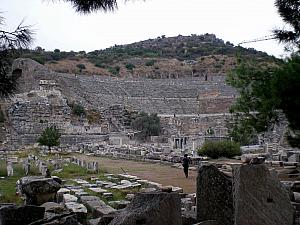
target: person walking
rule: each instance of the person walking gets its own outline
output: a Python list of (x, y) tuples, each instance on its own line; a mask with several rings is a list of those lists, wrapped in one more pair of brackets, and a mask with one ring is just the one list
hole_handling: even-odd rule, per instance
[(184, 154), (184, 157), (182, 161), (182, 164), (184, 172), (186, 178), (188, 178), (188, 173), (189, 165), (190, 161), (187, 154)]

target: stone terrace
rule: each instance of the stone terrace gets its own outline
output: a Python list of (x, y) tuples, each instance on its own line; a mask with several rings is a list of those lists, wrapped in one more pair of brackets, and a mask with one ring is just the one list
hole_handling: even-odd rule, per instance
[(14, 69), (22, 69), (22, 88), (19, 89), (24, 92), (28, 92), (34, 89), (38, 88), (40, 80), (54, 80), (58, 84), (57, 88), (61, 89), (62, 93), (69, 100), (79, 102), (87, 108), (104, 109), (116, 104), (125, 105), (137, 110), (144, 111), (149, 113), (170, 114), (191, 114), (214, 113), (220, 113), (227, 112), (230, 105), (235, 99), (236, 92), (230, 87), (225, 84), (224, 80), (217, 76), (205, 81), (201, 78), (169, 79), (124, 79), (96, 76), (88, 76), (69, 74), (56, 73), (51, 71), (31, 60), (27, 59), (17, 59), (14, 64)]

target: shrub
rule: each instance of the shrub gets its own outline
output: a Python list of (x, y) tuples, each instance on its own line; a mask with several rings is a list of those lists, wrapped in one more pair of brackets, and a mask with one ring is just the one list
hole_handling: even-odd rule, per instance
[(225, 157), (229, 158), (237, 155), (241, 155), (240, 144), (235, 142), (229, 141), (220, 141), (216, 142), (208, 141), (209, 142), (205, 142), (203, 146), (199, 149), (198, 150), (198, 155), (204, 156), (204, 155), (215, 159), (221, 157)]
[(74, 115), (81, 116), (85, 116), (86, 114), (84, 107), (82, 105), (74, 104), (72, 107), (72, 111)]
[(120, 71), (120, 67), (118, 66), (114, 66), (116, 67), (109, 67), (108, 70), (109, 72), (115, 75), (118, 75)]
[(135, 67), (136, 66), (131, 63), (126, 64), (125, 66), (127, 69), (128, 70), (132, 71)]
[(81, 70), (86, 69), (85, 65), (83, 64), (78, 64), (75, 66)]
[(146, 62), (145, 65), (148, 66), (153, 66), (155, 64), (156, 60), (150, 60)]

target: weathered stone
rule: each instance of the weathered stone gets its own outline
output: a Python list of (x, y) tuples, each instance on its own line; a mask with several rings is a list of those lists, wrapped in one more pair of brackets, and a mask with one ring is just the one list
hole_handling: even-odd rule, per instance
[(14, 225), (29, 224), (44, 217), (45, 209), (44, 207), (32, 206), (26, 205), (28, 206), (17, 206), (13, 204), (8, 204), (10, 205), (0, 205), (0, 224), (3, 225)]
[(181, 213), (180, 204), (180, 196), (176, 193), (138, 193), (129, 205), (109, 224), (112, 225), (136, 225), (140, 224), (147, 225), (156, 225), (160, 224), (169, 225), (182, 225)]
[(70, 189), (64, 188), (60, 188), (57, 193), (57, 199), (58, 203), (63, 202), (63, 195), (66, 194), (70, 194)]
[(82, 196), (81, 195), (80, 200), (86, 207), (89, 212), (91, 212), (94, 217), (98, 217), (112, 213), (116, 211), (116, 210), (109, 206), (104, 203), (99, 197), (93, 196)]
[(183, 212), (182, 213), (182, 224), (185, 225), (195, 225), (193, 224), (197, 223), (196, 217), (196, 213), (190, 212), (185, 212), (187, 211)]
[(82, 223), (86, 221), (87, 215), (87, 211), (86, 207), (82, 204), (81, 204), (74, 202), (67, 202), (69, 203), (65, 203), (66, 208), (70, 211), (76, 214), (78, 221)]
[(43, 204), (39, 207), (43, 207), (45, 208), (45, 212), (49, 212), (57, 214), (60, 214), (64, 212), (65, 210), (65, 208), (61, 205), (57, 203), (53, 202), (47, 202)]
[(222, 225), (217, 222), (218, 221), (212, 220), (206, 220), (208, 221), (204, 221), (196, 224), (194, 225)]
[(113, 208), (118, 209), (122, 209), (127, 207), (127, 206), (130, 202), (131, 201), (122, 200), (120, 201), (112, 201), (108, 202), (109, 204), (113, 206)]
[(90, 188), (88, 189), (99, 194), (102, 194), (107, 192), (107, 190), (100, 188)]
[(232, 180), (227, 176), (223, 173), (218, 170), (215, 166), (211, 165), (204, 165), (199, 168), (197, 180), (197, 221), (215, 220), (223, 225), (233, 225), (233, 210), (232, 187)]
[(21, 190), (22, 194), (24, 194), (26, 198), (26, 204), (33, 205), (40, 205), (46, 202), (53, 201), (55, 201), (57, 192), (60, 188), (60, 184), (53, 178), (33, 177), (24, 177), (20, 179)]
[(256, 164), (260, 164), (264, 163), (266, 157), (264, 156), (266, 155), (258, 154), (243, 154), (241, 157), (241, 161), (244, 163)]
[(34, 222), (29, 225), (80, 225), (82, 224), (77, 221), (77, 217), (76, 214), (68, 213), (65, 214), (57, 215), (50, 216), (52, 217), (42, 219)]
[(76, 196), (69, 194), (64, 194), (63, 197), (63, 202), (66, 203), (73, 202), (77, 202), (78, 198)]
[(272, 225), (276, 224), (285, 225), (293, 225), (293, 208), (290, 202), (288, 193), (281, 185), (277, 177), (270, 173), (264, 165), (243, 165), (234, 167), (234, 184), (233, 188), (235, 213), (234, 212), (235, 225)]

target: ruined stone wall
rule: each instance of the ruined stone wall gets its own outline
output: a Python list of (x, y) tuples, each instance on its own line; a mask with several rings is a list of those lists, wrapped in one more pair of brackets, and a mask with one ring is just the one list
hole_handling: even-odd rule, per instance
[[(7, 109), (10, 126), (9, 142), (21, 145), (34, 143), (45, 128), (54, 125), (58, 127), (62, 134), (62, 143), (68, 144), (93, 141), (105, 139), (107, 134), (113, 131), (117, 132), (126, 129), (118, 115), (106, 115), (107, 110), (111, 111), (112, 106), (119, 105), (121, 109), (125, 108), (130, 111), (143, 111), (149, 113), (157, 113), (161, 115), (163, 127), (166, 134), (171, 135), (178, 133), (186, 135), (197, 135), (205, 133), (209, 127), (224, 127), (224, 116), (220, 114), (207, 116), (202, 114), (222, 113), (227, 112), (231, 103), (235, 98), (235, 91), (224, 84), (224, 80), (216, 81), (204, 81), (198, 78), (153, 80), (149, 79), (121, 79), (97, 76), (90, 76), (56, 73), (29, 59), (17, 59), (12, 69), (21, 71), (19, 93), (11, 102)], [(70, 103), (78, 103), (88, 110), (96, 110), (103, 113), (105, 122), (100, 125), (90, 125), (86, 119), (75, 124), (72, 119)]]
[(17, 95), (12, 100), (11, 104), (7, 110), (10, 128), (10, 135), (7, 141), (17, 146), (20, 145), (30, 145), (35, 143), (40, 135), (47, 127), (56, 126), (62, 135), (61, 140), (61, 144), (74, 144), (82, 142), (91, 142), (99, 139), (103, 139), (108, 132), (108, 130), (96, 125), (90, 125), (87, 123), (83, 123), (80, 125), (73, 125), (71, 119), (71, 109), (67, 103), (67, 99), (57, 90), (36, 90)]
[(186, 116), (182, 116), (178, 115), (174, 117), (175, 116), (168, 116), (160, 115), (161, 120), (161, 124), (165, 132), (166, 132), (170, 135), (182, 134), (183, 135), (199, 135), (203, 136), (208, 135), (208, 129), (213, 130), (213, 135), (218, 136), (223, 136), (227, 135), (226, 120), (230, 115), (225, 113), (221, 114), (203, 114)]

